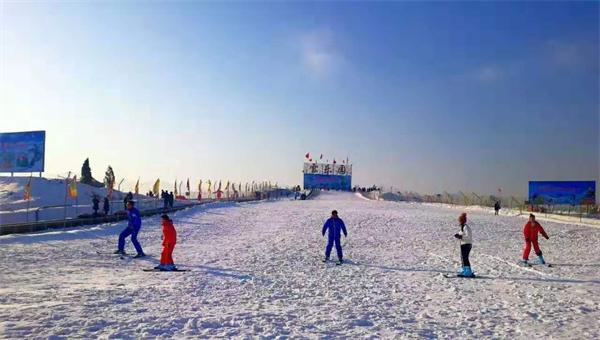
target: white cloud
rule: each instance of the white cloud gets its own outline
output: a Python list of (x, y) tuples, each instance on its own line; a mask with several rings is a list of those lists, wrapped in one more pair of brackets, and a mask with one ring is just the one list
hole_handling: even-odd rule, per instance
[(299, 39), (301, 55), (303, 65), (309, 74), (316, 77), (323, 77), (329, 75), (335, 68), (339, 62), (340, 58), (335, 46), (332, 31), (325, 29), (320, 29), (301, 34)]
[(482, 82), (488, 83), (496, 81), (502, 78), (505, 72), (498, 66), (487, 65), (480, 68), (475, 71), (474, 75), (475, 79), (476, 79)]
[(551, 40), (547, 42), (546, 47), (549, 54), (550, 60), (553, 65), (558, 67), (571, 69), (576, 68), (586, 68), (592, 66), (597, 66), (597, 46), (583, 41), (571, 41)]

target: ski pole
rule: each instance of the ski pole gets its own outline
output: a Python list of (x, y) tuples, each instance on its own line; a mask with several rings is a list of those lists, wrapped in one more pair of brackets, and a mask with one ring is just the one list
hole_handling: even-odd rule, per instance
[(462, 251), (461, 246), (461, 240), (459, 239), (457, 239), (459, 248), (459, 251), (461, 259), (460, 267), (462, 268), (464, 265), (464, 260)]

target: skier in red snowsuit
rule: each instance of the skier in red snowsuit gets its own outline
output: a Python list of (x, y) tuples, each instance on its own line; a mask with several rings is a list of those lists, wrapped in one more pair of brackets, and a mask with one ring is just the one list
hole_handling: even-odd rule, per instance
[(160, 265), (154, 268), (157, 269), (169, 271), (172, 270), (176, 270), (172, 256), (173, 251), (176, 244), (176, 231), (174, 227), (173, 223), (167, 214), (161, 216), (161, 222), (163, 229), (163, 249), (161, 255)]
[(530, 214), (529, 221), (524, 225), (523, 232), (525, 243), (523, 253), (523, 263), (528, 263), (528, 260), (532, 244), (536, 254), (538, 257), (541, 264), (546, 264), (541, 250), (538, 243), (538, 233), (541, 233), (544, 238), (549, 239), (549, 237), (545, 231), (539, 223), (535, 219), (535, 215)]

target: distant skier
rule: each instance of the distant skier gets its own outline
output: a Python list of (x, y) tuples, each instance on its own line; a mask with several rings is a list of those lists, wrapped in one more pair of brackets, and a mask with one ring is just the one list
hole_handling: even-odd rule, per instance
[(165, 271), (172, 271), (177, 269), (174, 263), (172, 256), (173, 251), (176, 244), (176, 231), (172, 221), (167, 214), (161, 215), (161, 222), (163, 229), (163, 249), (161, 255), (160, 264), (153, 269), (159, 269)]
[(538, 233), (541, 233), (544, 238), (549, 239), (549, 237), (543, 228), (535, 219), (535, 215), (530, 214), (528, 222), (524, 225), (523, 232), (525, 243), (523, 252), (523, 256), (522, 263), (528, 264), (528, 260), (531, 249), (532, 243), (535, 252), (538, 257), (540, 263), (545, 265), (545, 261), (541, 250), (538, 243)]
[(103, 204), (103, 210), (105, 215), (108, 215), (110, 210), (110, 203), (108, 197), (104, 197)]
[(175, 199), (174, 193), (172, 192), (170, 192), (169, 196), (168, 194), (169, 202), (169, 207), (172, 208), (173, 208)]
[(472, 248), (472, 232), (470, 227), (466, 224), (467, 220), (467, 213), (462, 213), (458, 219), (460, 226), (460, 232), (454, 235), (454, 237), (460, 240), (461, 257), (463, 269), (462, 272), (458, 273), (457, 276), (462, 277), (473, 277), (475, 276), (471, 268), (469, 258), (470, 252)]
[(124, 249), (125, 245), (125, 238), (131, 235), (131, 240), (138, 254), (133, 257), (135, 258), (144, 257), (145, 255), (140, 244), (137, 239), (137, 236), (141, 228), (141, 216), (139, 210), (134, 207), (134, 202), (130, 200), (127, 204), (128, 218), (128, 225), (126, 229), (122, 231), (119, 237), (118, 246), (118, 250), (114, 253), (124, 255), (125, 253)]
[(499, 211), (501, 208), (500, 202), (498, 201), (496, 201), (494, 205), (495, 215), (499, 215)]
[(168, 207), (169, 200), (168, 193), (166, 191), (162, 190), (160, 196), (163, 201), (163, 209), (167, 209)]
[(322, 235), (325, 236), (325, 234), (328, 230), (328, 242), (325, 251), (325, 258), (323, 262), (329, 261), (333, 245), (335, 244), (338, 260), (337, 265), (341, 265), (343, 262), (343, 253), (341, 243), (341, 233), (343, 232), (344, 236), (347, 237), (347, 231), (344, 223), (342, 219), (338, 217), (338, 212), (335, 210), (333, 210), (329, 219), (325, 223), (322, 229)]
[(99, 205), (99, 198), (95, 195), (93, 195), (92, 202), (92, 203), (94, 214), (92, 215), (96, 216), (98, 215)]

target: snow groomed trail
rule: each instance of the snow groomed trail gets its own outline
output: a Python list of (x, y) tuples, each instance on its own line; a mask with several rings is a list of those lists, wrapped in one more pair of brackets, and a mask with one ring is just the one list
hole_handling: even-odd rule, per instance
[[(158, 217), (144, 219), (140, 240), (150, 257), (140, 260), (96, 254), (115, 250), (118, 233), (126, 224), (120, 223), (76, 230), (0, 237), (0, 338), (44, 337), (116, 338), (193, 337), (257, 337), (440, 338), (519, 338), (542, 337), (587, 339), (600, 338), (600, 233), (598, 229), (558, 223), (541, 222), (551, 238), (540, 243), (547, 260), (555, 265), (551, 268), (536, 266), (526, 268), (516, 265), (521, 253), (523, 218), (469, 212), (469, 222), (475, 236), (471, 262), (480, 279), (443, 278), (442, 273), (452, 274), (459, 266), (458, 243), (451, 237), (458, 230), (456, 210), (421, 205), (365, 200), (349, 193), (325, 193), (310, 201), (285, 201), (215, 205), (190, 209), (172, 216), (179, 235), (173, 258), (179, 267), (192, 270), (178, 273), (144, 272), (140, 269), (155, 266), (160, 255), (161, 233)], [(338, 266), (321, 263), (325, 242), (320, 233), (322, 224), (332, 209), (337, 209), (348, 227), (349, 237), (344, 251), (348, 263)], [(134, 252), (129, 242), (126, 250)]]

